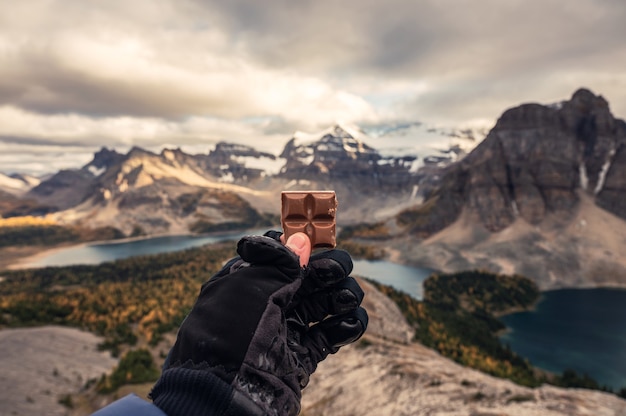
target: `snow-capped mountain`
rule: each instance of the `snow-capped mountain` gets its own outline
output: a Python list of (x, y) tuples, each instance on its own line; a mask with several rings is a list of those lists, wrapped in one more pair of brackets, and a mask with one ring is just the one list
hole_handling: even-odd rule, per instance
[[(93, 226), (114, 226), (126, 233), (166, 233), (219, 228), (219, 224), (248, 226), (259, 222), (266, 212), (275, 216), (279, 211), (279, 194), (281, 190), (308, 189), (336, 189), (347, 223), (366, 215), (375, 220), (421, 200), (420, 189), (429, 189), (429, 183), (438, 176), (431, 170), (450, 163), (454, 159), (435, 149), (430, 156), (418, 156), (414, 154), (385, 154), (368, 143), (375, 141), (361, 130), (350, 126), (336, 125), (321, 132), (310, 134), (297, 132), (288, 141), (279, 155), (261, 152), (250, 146), (221, 142), (207, 154), (188, 154), (179, 149), (165, 149), (157, 154), (135, 146), (126, 155), (105, 147), (95, 153), (93, 159), (81, 168), (60, 171), (26, 192), (25, 196), (46, 207), (45, 212), (56, 211), (54, 218), (65, 223), (80, 223)], [(381, 196), (377, 203), (366, 202), (373, 195)]]
[(340, 125), (336, 125), (323, 132), (316, 138), (312, 140), (310, 135), (298, 133), (287, 143), (281, 155), (287, 161), (281, 171), (282, 175), (295, 178), (300, 178), (318, 174), (327, 175), (332, 178), (340, 178), (347, 179), (353, 176), (371, 175), (380, 180), (388, 173), (393, 172), (397, 175), (399, 171), (409, 176), (417, 171), (416, 166), (417, 157), (413, 155), (395, 156), (384, 156), (364, 141), (365, 134), (353, 131)]
[(8, 193), (19, 195), (24, 193), (33, 187), (38, 185), (41, 181), (37, 178), (29, 175), (15, 174), (9, 176), (4, 174), (0, 172), (0, 190), (4, 191)]
[(431, 164), (446, 164), (460, 159), (482, 141), (489, 132), (485, 129), (470, 128), (456, 129), (436, 127), (419, 122), (403, 123), (369, 126), (365, 126), (361, 131), (367, 134), (369, 143), (380, 150), (381, 154), (387, 156), (411, 154), (418, 157), (418, 167)]

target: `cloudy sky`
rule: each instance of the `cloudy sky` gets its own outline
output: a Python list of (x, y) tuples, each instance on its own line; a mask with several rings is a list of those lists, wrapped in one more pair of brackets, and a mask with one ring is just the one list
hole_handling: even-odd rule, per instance
[(524, 102), (550, 103), (568, 99), (581, 85), (607, 98), (616, 117), (626, 118), (626, 3), (622, 0), (421, 0), (341, 0), (270, 0), (256, 1), (224, 0), (0, 0), (0, 171), (43, 173), (87, 163), (91, 153), (103, 146), (125, 151), (133, 145), (154, 149), (164, 146), (179, 146), (188, 151), (205, 152), (218, 140), (247, 142), (265, 150), (284, 143), (295, 130), (314, 132), (338, 121), (362, 125), (420, 121), (437, 126), (491, 126), (504, 110)]

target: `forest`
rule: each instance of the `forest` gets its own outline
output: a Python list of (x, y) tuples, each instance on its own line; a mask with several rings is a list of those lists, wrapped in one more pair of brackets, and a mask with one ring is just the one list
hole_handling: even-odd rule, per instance
[(221, 267), (222, 262), (235, 254), (233, 244), (220, 244), (177, 252), (150, 256), (140, 256), (93, 266), (52, 267), (2, 272), (4, 280), (0, 286), (0, 326), (17, 327), (56, 324), (72, 326), (88, 330), (106, 338), (101, 347), (117, 354), (122, 345), (135, 345), (139, 342), (154, 346), (161, 338), (162, 334), (177, 328), (190, 309), (202, 283)]
[(22, 223), (14, 225), (3, 225), (2, 222), (9, 223), (11, 219), (4, 219), (0, 218), (0, 249), (7, 247), (32, 246), (53, 246), (64, 243), (75, 243), (99, 240), (112, 240), (126, 237), (122, 232), (113, 227), (102, 227), (93, 229), (76, 226), (64, 226), (53, 224), (46, 224), (44, 225), (37, 223), (30, 224), (26, 223)]

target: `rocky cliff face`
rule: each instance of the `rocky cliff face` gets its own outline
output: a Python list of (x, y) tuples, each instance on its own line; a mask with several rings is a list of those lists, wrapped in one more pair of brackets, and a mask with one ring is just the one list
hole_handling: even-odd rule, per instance
[(272, 154), (265, 152), (260, 152), (252, 147), (239, 144), (221, 142), (216, 145), (215, 149), (211, 151), (204, 161), (204, 168), (214, 176), (222, 180), (245, 185), (253, 184), (256, 180), (276, 173), (283, 162), (279, 158)]
[(625, 245), (622, 235), (626, 230), (626, 122), (612, 117), (606, 100), (584, 89), (576, 92), (569, 101), (550, 106), (526, 104), (505, 112), (483, 142), (461, 161), (447, 168), (439, 187), (432, 192), (424, 204), (400, 213), (396, 222), (420, 241), (404, 251), (406, 261), (450, 272), (476, 268), (505, 273), (518, 273), (534, 279), (542, 289), (603, 285), (626, 286), (626, 263), (622, 255)]
[[(251, 189), (233, 184), (238, 179), (260, 176), (256, 170), (248, 169), (234, 158), (244, 153), (249, 157), (254, 157), (246, 149), (234, 148), (227, 155), (226, 146), (221, 145), (209, 155), (189, 155), (178, 149), (167, 149), (157, 154), (135, 147), (120, 160), (105, 169), (95, 180), (95, 186), (85, 202), (72, 210), (71, 217), (84, 219), (91, 225), (105, 225), (115, 218), (116, 226), (127, 233), (138, 232), (149, 234), (158, 233), (186, 233), (192, 231), (203, 232), (237, 226), (244, 227), (254, 226), (261, 216), (248, 202), (241, 198), (241, 194), (254, 193)], [(65, 217), (61, 212), (59, 218)]]
[(66, 209), (77, 205), (84, 201), (91, 193), (95, 185), (95, 178), (93, 174), (88, 171), (82, 170), (62, 170), (57, 173), (47, 180), (42, 182), (27, 193), (25, 197), (34, 199), (43, 205), (47, 205), (53, 207), (57, 211)]
[(405, 214), (404, 220), (410, 222), (411, 215), (421, 217), (425, 226), (416, 225), (416, 231), (428, 234), (438, 230), (432, 224), (442, 228), (453, 223), (464, 209), (478, 222), (491, 232), (503, 230), (520, 218), (534, 225), (539, 224), (550, 214), (565, 217), (570, 216), (578, 205), (577, 189), (593, 197), (597, 205), (626, 220), (626, 123), (613, 117), (605, 100), (582, 88), (572, 96), (571, 100), (552, 106), (526, 104), (506, 111), (484, 140), (465, 159), (449, 168), (442, 181), (442, 186), (431, 195), (433, 201), (429, 210), (414, 210)]

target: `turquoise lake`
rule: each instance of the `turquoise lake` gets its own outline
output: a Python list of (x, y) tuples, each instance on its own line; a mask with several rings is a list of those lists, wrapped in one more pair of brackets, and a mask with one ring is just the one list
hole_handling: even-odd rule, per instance
[[(501, 336), (501, 340), (522, 356), (528, 358), (533, 365), (557, 373), (569, 368), (588, 374), (602, 384), (615, 388), (626, 387), (626, 290), (612, 289), (584, 289), (580, 290), (561, 290), (544, 292), (540, 301), (533, 311), (512, 314), (501, 318), (510, 330)], [(95, 264), (134, 256), (176, 251), (220, 241), (235, 240), (246, 234), (255, 233), (253, 231), (206, 236), (174, 236), (77, 246), (59, 250), (39, 258), (27, 266), (33, 267), (60, 266), (78, 264)], [(422, 283), (433, 270), (422, 268), (405, 266), (385, 261), (372, 261), (356, 260), (353, 274), (370, 278), (408, 293), (418, 299), (422, 300)]]

